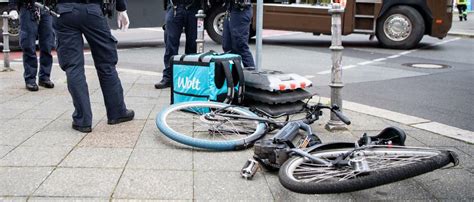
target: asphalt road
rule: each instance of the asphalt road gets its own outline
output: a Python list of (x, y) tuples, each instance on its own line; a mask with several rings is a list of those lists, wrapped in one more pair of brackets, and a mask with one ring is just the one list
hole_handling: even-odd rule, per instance
[[(369, 41), (366, 35), (351, 35), (343, 38), (344, 53), (343, 66), (348, 69), (343, 70), (343, 80), (345, 84), (343, 91), (343, 99), (359, 103), (402, 113), (427, 119), (467, 130), (474, 131), (472, 123), (474, 119), (474, 50), (474, 39), (451, 37), (441, 40), (429, 37), (425, 37), (419, 47), (411, 51), (385, 49), (378, 46), (377, 41)], [(270, 32), (265, 35), (263, 51), (263, 68), (294, 72), (310, 78), (315, 84), (314, 90), (322, 96), (330, 97), (328, 85), (330, 78), (331, 57), (329, 49), (330, 43), (330, 36), (315, 36), (305, 33)], [(158, 44), (154, 47), (124, 49), (120, 51), (119, 67), (148, 71), (161, 72), (163, 65), (163, 57), (164, 51), (163, 44)], [(450, 67), (442, 69), (428, 69), (408, 67), (406, 63), (419, 63), (442, 64)], [(221, 51), (220, 45), (208, 40), (205, 49)], [(161, 32), (157, 31), (156, 36), (160, 39)], [(251, 49), (256, 50), (253, 43)], [(161, 77), (157, 76), (157, 82)]]

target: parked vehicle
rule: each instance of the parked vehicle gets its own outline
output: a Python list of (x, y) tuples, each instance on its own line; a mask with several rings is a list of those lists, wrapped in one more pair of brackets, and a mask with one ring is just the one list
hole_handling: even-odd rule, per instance
[[(453, 0), (347, 0), (345, 3), (345, 11), (342, 18), (343, 35), (348, 35), (354, 33), (376, 36), (381, 45), (388, 48), (401, 49), (409, 49), (417, 46), (424, 35), (427, 35), (441, 39), (447, 36), (452, 24)], [(284, 3), (281, 0), (265, 1), (264, 8), (263, 28), (268, 29), (307, 32), (315, 33), (315, 35), (324, 34), (331, 35), (331, 18), (328, 12), (330, 8), (330, 4), (322, 4), (323, 1), (307, 0), (297, 1), (302, 3), (296, 4), (294, 0), (289, 0), (290, 4)], [(225, 9), (222, 5), (223, 0), (209, 0), (207, 12), (206, 27), (209, 36), (216, 42), (221, 43), (222, 31)], [(251, 29), (255, 30), (255, 22)]]

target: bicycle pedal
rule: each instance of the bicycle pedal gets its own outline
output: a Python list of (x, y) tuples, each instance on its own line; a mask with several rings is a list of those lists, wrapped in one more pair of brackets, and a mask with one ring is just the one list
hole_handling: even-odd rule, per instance
[(243, 178), (247, 180), (251, 180), (258, 170), (259, 166), (259, 164), (256, 160), (252, 159), (248, 159), (245, 164), (243, 168), (242, 168), (240, 173)]

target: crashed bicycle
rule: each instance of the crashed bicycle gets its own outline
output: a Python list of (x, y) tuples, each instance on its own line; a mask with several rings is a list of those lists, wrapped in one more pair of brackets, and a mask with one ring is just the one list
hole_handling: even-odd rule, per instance
[[(279, 170), (279, 179), (282, 185), (291, 191), (308, 194), (336, 193), (356, 191), (386, 184), (420, 175), (446, 166), (451, 163), (457, 166), (459, 162), (456, 154), (451, 151), (440, 149), (405, 146), (406, 133), (397, 127), (389, 127), (381, 131), (378, 135), (372, 136), (365, 134), (356, 142), (341, 142), (323, 143), (317, 135), (313, 133), (310, 125), (319, 119), (323, 109), (328, 109), (346, 124), (350, 124), (350, 120), (341, 112), (337, 106), (329, 106), (318, 103), (314, 105), (306, 104), (302, 107), (303, 118), (293, 120), (287, 119), (279, 121), (285, 114), (278, 117), (266, 117), (264, 112), (257, 109), (253, 109), (221, 103), (202, 101), (195, 101), (170, 105), (161, 111), (156, 118), (156, 123), (161, 132), (168, 137), (183, 144), (199, 148), (215, 150), (234, 150), (243, 149), (254, 146), (255, 150), (253, 158), (247, 161), (241, 171), (242, 178), (251, 179), (260, 167), (270, 170)], [(271, 130), (279, 130), (271, 139), (260, 139)]]

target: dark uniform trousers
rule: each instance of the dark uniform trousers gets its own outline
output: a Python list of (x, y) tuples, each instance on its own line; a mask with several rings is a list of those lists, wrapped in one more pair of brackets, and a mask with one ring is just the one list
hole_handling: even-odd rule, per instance
[(164, 61), (163, 80), (167, 82), (172, 82), (172, 77), (171, 73), (170, 60), (173, 55), (177, 55), (179, 50), (180, 42), (180, 38), (184, 27), (185, 31), (186, 40), (185, 49), (185, 54), (189, 54), (196, 53), (197, 49), (196, 41), (197, 37), (197, 19), (195, 15), (197, 14), (198, 8), (197, 6), (192, 6), (186, 9), (186, 4), (177, 4), (176, 10), (171, 6), (169, 6), (166, 15), (165, 22), (166, 20), (165, 42), (166, 48), (164, 57)]
[(252, 16), (252, 9), (250, 6), (246, 8), (242, 9), (231, 6), (227, 17), (224, 23), (223, 34), (223, 43), (222, 45), (224, 52), (229, 52), (241, 55), (243, 64), (246, 67), (255, 67), (254, 60), (251, 52), (248, 45), (249, 35), (249, 30), (251, 22)]
[(57, 46), (58, 58), (61, 69), (66, 72), (68, 89), (71, 95), (75, 109), (73, 116), (74, 124), (80, 126), (91, 126), (92, 122), (92, 114), (88, 89), (85, 76), (83, 47), (84, 49), (83, 34), (90, 46), (92, 55), (97, 72), (106, 108), (108, 119), (117, 119), (125, 114), (126, 110), (123, 94), (123, 89), (116, 70), (116, 65), (118, 60), (117, 51), (117, 41), (111, 34), (107, 21), (102, 12), (100, 4), (91, 3), (87, 4), (75, 3), (59, 3), (57, 6), (57, 12), (62, 16), (54, 19), (54, 26), (57, 32)]
[[(49, 81), (50, 77), (53, 59), (52, 58), (51, 51), (54, 45), (54, 35), (52, 25), (52, 18), (50, 14), (45, 12), (40, 12), (40, 19), (38, 23), (33, 11), (25, 6), (21, 6), (19, 11), (20, 15), (20, 46), (22, 49), (23, 53), (24, 75), (25, 83), (30, 84), (36, 83), (36, 76), (38, 76), (40, 81)], [(38, 37), (40, 52), (40, 69), (38, 74), (38, 62), (36, 52), (36, 40)]]

